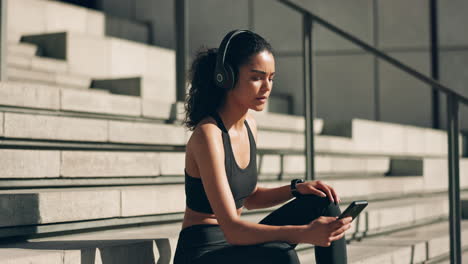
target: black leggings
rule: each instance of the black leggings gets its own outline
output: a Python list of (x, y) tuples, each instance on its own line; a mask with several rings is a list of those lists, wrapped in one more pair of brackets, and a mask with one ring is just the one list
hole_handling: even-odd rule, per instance
[[(180, 231), (179, 237), (174, 259), (174, 264), (209, 264), (214, 263), (231, 264), (254, 264), (296, 264), (300, 263), (295, 250), (296, 244), (291, 244), (287, 242), (276, 241), (252, 245), (232, 245), (227, 242), (219, 225), (207, 224), (188, 226)], [(337, 216), (341, 213), (339, 207), (329, 201), (328, 198), (323, 198), (313, 195), (306, 195), (299, 198), (296, 198), (272, 212), (259, 222), (260, 224), (273, 225), (303, 225), (308, 223), (321, 216)], [(344, 237), (339, 240), (332, 242), (331, 247), (323, 247), (315, 246), (315, 255), (317, 264), (325, 263), (330, 264), (347, 263), (346, 242)]]

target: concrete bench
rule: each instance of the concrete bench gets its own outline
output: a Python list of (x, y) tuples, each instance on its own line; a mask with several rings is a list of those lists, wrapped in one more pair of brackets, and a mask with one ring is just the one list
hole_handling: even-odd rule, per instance
[(38, 52), (38, 49), (36, 45), (28, 43), (24, 43), (16, 42), (9, 40), (7, 48), (8, 54), (9, 56), (24, 57), (28, 58), (36, 56)]
[[(90, 78), (78, 76), (71, 75), (64, 73), (54, 73), (43, 71), (31, 69), (27, 69), (15, 67), (10, 67), (8, 71), (8, 75), (9, 81), (29, 82), (29, 83), (33, 84), (58, 85), (64, 87), (68, 87), (82, 89), (86, 89), (90, 86), (91, 82)], [(23, 66), (27, 67), (26, 65)]]
[[(380, 235), (381, 233), (388, 234), (388, 232), (406, 228), (412, 224), (425, 222), (428, 230), (435, 230), (430, 237), (423, 238), (414, 238), (419, 240), (418, 245), (426, 246), (422, 241), (428, 241), (430, 246), (434, 248), (433, 243), (449, 233), (439, 228), (440, 224), (430, 225), (431, 221), (444, 218), (448, 213), (443, 205), (446, 200), (436, 201), (441, 195), (433, 197), (426, 197), (398, 199), (392, 201), (374, 202), (363, 212), (373, 216), (362, 216), (361, 219), (365, 218), (373, 222), (369, 231), (374, 231), (372, 238), (363, 237), (361, 242), (352, 241), (348, 248), (348, 255), (352, 263), (365, 260), (371, 263), (377, 259), (386, 259), (398, 256), (404, 259), (411, 257), (405, 253), (401, 256), (402, 252), (407, 252), (406, 246), (410, 248), (412, 244), (404, 245), (400, 244), (391, 246), (391, 238), (399, 239), (400, 235)], [(149, 243), (156, 238), (162, 241), (162, 246), (166, 248), (171, 247), (173, 257), (178, 234), (180, 230), (180, 222), (171, 224), (160, 224), (152, 226), (101, 231), (71, 235), (64, 235), (54, 238), (31, 239), (29, 243), (21, 247), (32, 249), (40, 247), (45, 250), (57, 250), (57, 245), (65, 244), (59, 248), (67, 247), (80, 248), (84, 245), (92, 243), (91, 250), (104, 247), (102, 241), (127, 247), (131, 250), (134, 244), (128, 242), (140, 240)], [(302, 262), (310, 263), (313, 259), (313, 248), (307, 244), (300, 244), (297, 249)], [(242, 215), (243, 220), (257, 222), (269, 212), (253, 214), (249, 211)], [(351, 239), (356, 231), (356, 223), (363, 220), (355, 220), (353, 228), (348, 233), (347, 239)], [(413, 254), (419, 259), (423, 249), (418, 246)], [(427, 207), (434, 202), (433, 212), (427, 213)], [(419, 228), (411, 228), (409, 232), (418, 233)], [(383, 218), (389, 216), (393, 221), (385, 222)], [(411, 210), (407, 209), (416, 202), (417, 207)], [(431, 258), (440, 253), (440, 251), (431, 253)], [(400, 211), (399, 218), (394, 213), (399, 210)], [(150, 246), (146, 244), (149, 251)], [(142, 245), (137, 245), (141, 249)]]
[(0, 246), (0, 264), (14, 263), (16, 264), (29, 263), (68, 264), (102, 264), (109, 263), (121, 264), (144, 263), (150, 263), (167, 264), (171, 262), (170, 258), (171, 254), (168, 239), (162, 238), (157, 239), (133, 240), (128, 239), (114, 240), (98, 240), (76, 241), (52, 241), (20, 243)]
[(71, 73), (83, 75), (99, 79), (107, 79), (120, 78), (130, 76), (140, 76), (144, 79), (141, 89), (141, 96), (145, 99), (167, 101), (171, 102), (175, 101), (175, 54), (173, 50), (152, 46), (142, 44), (126, 40), (110, 37), (97, 37), (75, 32), (58, 32), (34, 35), (24, 35), (20, 40), (37, 45), (43, 50), (45, 55), (49, 57), (66, 60)]
[[(356, 151), (389, 154), (412, 155), (428, 156), (426, 155), (447, 155), (448, 151), (448, 138), (445, 130), (439, 130), (399, 124), (359, 119), (354, 119), (348, 122), (330, 123), (324, 123), (324, 133), (328, 135), (343, 136), (352, 138), (354, 143), (354, 147)], [(460, 134), (460, 148), (462, 145), (462, 137)]]
[[(9, 41), (17, 42), (21, 35), (35, 33), (40, 34), (45, 32), (70, 31), (77, 32), (93, 36), (101, 37), (105, 36), (105, 17), (103, 13), (94, 10), (59, 2), (51, 1), (23, 0), (10, 1), (8, 8), (8, 37)], [(63, 19), (65, 17), (68, 19)]]
[[(0, 227), (31, 225), (110, 218), (165, 214), (182, 212), (185, 207), (185, 199), (179, 199), (175, 197), (184, 197), (183, 183), (173, 184), (167, 185), (130, 186), (65, 188), (13, 190), (0, 190), (0, 199), (6, 211), (0, 217)], [(331, 180), (325, 181), (336, 189), (342, 199), (347, 200), (360, 198), (373, 199), (387, 197), (405, 196), (416, 193), (420, 193), (424, 183), (422, 177), (390, 177), (392, 178), (352, 179)], [(273, 187), (287, 185), (290, 181), (278, 181), (274, 182), (260, 182), (258, 186)]]
[[(421, 263), (446, 256), (449, 252), (449, 236), (448, 223), (446, 221), (413, 228), (407, 230), (394, 233), (373, 238), (364, 239), (360, 242), (352, 242), (348, 247), (348, 263), (361, 263), (365, 264), (378, 263)], [(299, 253), (300, 260), (304, 263), (315, 263), (314, 252), (312, 248), (308, 248)], [(462, 238), (463, 246), (468, 245), (467, 239), (468, 237), (468, 222), (463, 220), (462, 227)]]
[[(185, 153), (180, 151), (173, 152), (165, 151), (138, 151), (110, 150), (45, 150), (23, 149), (1, 149), (3, 174), (0, 178), (21, 178), (96, 177), (127, 177), (140, 176), (153, 177), (162, 175), (183, 176), (184, 172)], [(317, 154), (316, 158), (317, 178), (334, 180), (338, 178), (364, 178), (371, 176), (382, 179), (388, 172), (392, 175), (387, 177), (408, 176), (424, 176), (428, 188), (437, 187), (443, 188), (447, 186), (444, 182), (447, 177), (447, 172), (443, 169), (447, 159), (438, 159), (430, 158), (422, 159), (410, 166), (393, 171), (390, 167), (391, 160), (387, 158), (381, 158), (334, 156)], [(281, 179), (286, 175), (303, 177), (305, 172), (304, 155), (285, 155), (281, 162), (281, 155), (269, 155), (267, 156), (257, 155), (257, 166), (261, 179)], [(461, 176), (466, 175), (468, 168), (468, 159), (461, 159)], [(176, 141), (178, 137), (166, 137), (166, 140)], [(466, 180), (461, 180), (463, 186)]]
[[(21, 107), (43, 108), (50, 110), (60, 110), (70, 112), (125, 116), (163, 116), (165, 111), (165, 119), (170, 118), (172, 103), (159, 102), (159, 106), (141, 99), (130, 96), (107, 94), (101, 92), (86, 90), (69, 89), (63, 88), (59, 89), (47, 86), (23, 84), (2, 83), (0, 91), (0, 104)], [(407, 126), (395, 125), (400, 136), (389, 133), (374, 133), (370, 135), (366, 129), (360, 129), (361, 133), (356, 132), (353, 138), (325, 135), (316, 136), (316, 152), (334, 152), (377, 155), (443, 156), (447, 146), (445, 133), (429, 129), (412, 128)], [(302, 150), (304, 145), (304, 134), (296, 133), (289, 131), (272, 131), (268, 127), (264, 129), (260, 126), (257, 147), (265, 149), (291, 149)], [(411, 137), (422, 134), (425, 139), (422, 144), (410, 144), (406, 148), (394, 146), (406, 146), (406, 142), (411, 142)], [(379, 122), (365, 120), (365, 123), (369, 123), (378, 130), (386, 129), (385, 123), (380, 129)], [(188, 132), (187, 138), (192, 133)]]

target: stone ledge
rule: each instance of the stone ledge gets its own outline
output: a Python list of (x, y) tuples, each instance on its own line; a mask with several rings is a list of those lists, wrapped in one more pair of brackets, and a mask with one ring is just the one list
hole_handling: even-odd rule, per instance
[(30, 242), (7, 245), (0, 249), (1, 263), (43, 263), (76, 264), (123, 263), (121, 264), (143, 263), (169, 263), (170, 250), (169, 241), (163, 238), (158, 239), (141, 239), (101, 240), (71, 241), (44, 241)]
[[(0, 216), (0, 226), (12, 226), (29, 225), (109, 218), (114, 217), (153, 215), (184, 211), (185, 205), (185, 199), (178, 199), (185, 196), (183, 184), (174, 184), (170, 185), (117, 187), (72, 188), (52, 189), (0, 190), (1, 203), (9, 210)], [(400, 179), (396, 177), (389, 178), (366, 180), (332, 180), (325, 182), (336, 189), (342, 199), (347, 200), (366, 196), (368, 200), (377, 195), (402, 196), (420, 192), (423, 181), (420, 177), (404, 177)], [(259, 186), (274, 187), (288, 185), (290, 181), (280, 182), (260, 182)], [(26, 213), (30, 217), (23, 217)], [(151, 203), (147, 201), (156, 201)]]
[(60, 104), (59, 89), (45, 85), (35, 85), (23, 83), (12, 83), (10, 82), (6, 83), (2, 82), (0, 85), (0, 105), (5, 105), (19, 107), (37, 108), (41, 108), (53, 110), (59, 110)]
[(88, 112), (120, 115), (135, 116), (141, 116), (141, 99), (130, 96), (106, 94), (101, 92), (83, 91), (71, 89), (67, 89), (61, 88), (61, 109), (64, 110), (71, 111)]

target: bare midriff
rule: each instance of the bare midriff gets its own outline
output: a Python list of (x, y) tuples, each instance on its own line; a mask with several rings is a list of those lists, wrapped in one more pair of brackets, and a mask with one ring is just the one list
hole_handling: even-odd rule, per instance
[[(193, 225), (208, 224), (212, 224), (219, 225), (215, 214), (211, 214), (203, 213), (191, 210), (190, 208), (186, 207), (184, 218), (182, 225), (182, 229)], [(242, 206), (241, 208), (237, 209), (237, 213), (239, 217), (240, 216), (243, 208)]]

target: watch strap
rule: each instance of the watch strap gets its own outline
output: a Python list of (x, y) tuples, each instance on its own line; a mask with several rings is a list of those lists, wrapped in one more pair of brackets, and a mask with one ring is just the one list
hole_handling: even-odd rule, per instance
[(301, 194), (299, 191), (298, 193), (297, 186), (298, 183), (302, 183), (305, 181), (302, 179), (293, 179), (292, 181), (291, 179), (291, 184), (290, 186), (291, 192), (294, 197), (300, 197), (301, 195)]

